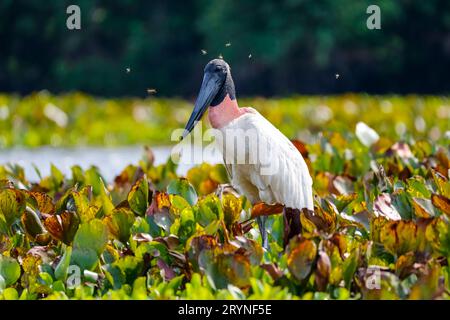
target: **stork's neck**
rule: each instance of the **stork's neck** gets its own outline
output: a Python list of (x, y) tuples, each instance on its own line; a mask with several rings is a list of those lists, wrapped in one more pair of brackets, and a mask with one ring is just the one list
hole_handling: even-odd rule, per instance
[(216, 106), (209, 108), (209, 112), (208, 117), (212, 127), (216, 129), (219, 129), (223, 127), (233, 120), (239, 117), (243, 114), (246, 113), (245, 108), (239, 108), (238, 104), (237, 99), (232, 100), (228, 93), (225, 98), (221, 103)]

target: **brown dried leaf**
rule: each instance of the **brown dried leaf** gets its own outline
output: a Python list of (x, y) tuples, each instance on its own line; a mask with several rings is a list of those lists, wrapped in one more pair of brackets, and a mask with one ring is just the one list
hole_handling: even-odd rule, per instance
[(441, 195), (433, 194), (432, 193), (431, 200), (433, 205), (444, 213), (448, 216), (450, 217), (450, 199), (447, 198)]
[(428, 202), (431, 200), (419, 198), (414, 197), (412, 202), (416, 217), (421, 218), (425, 218), (427, 219), (433, 217), (434, 215), (429, 209), (430, 206)]
[(317, 267), (315, 273), (315, 282), (318, 290), (321, 291), (325, 291), (327, 286), (331, 271), (331, 262), (329, 257), (325, 251), (320, 250), (318, 254)]
[(47, 230), (54, 238), (63, 242), (68, 245), (72, 242), (78, 229), (80, 222), (78, 215), (74, 212), (70, 211), (65, 211), (60, 215), (54, 215), (48, 218), (44, 221), (44, 225)]
[(44, 193), (40, 192), (31, 192), (30, 194), (33, 199), (35, 199), (37, 206), (37, 208), (42, 215), (53, 215), (55, 212), (55, 206), (51, 197), (48, 195)]
[(306, 159), (309, 157), (309, 153), (306, 146), (302, 141), (298, 140), (291, 140), (292, 143), (301, 154), (305, 160)]
[(251, 218), (255, 218), (259, 216), (266, 216), (271, 215), (278, 214), (282, 213), (284, 206), (280, 204), (270, 204), (272, 205), (266, 204), (261, 202), (253, 206), (251, 214)]
[(293, 276), (298, 280), (302, 281), (308, 277), (310, 273), (317, 254), (317, 247), (314, 241), (306, 239), (301, 240), (295, 237), (289, 244), (288, 257), (288, 267)]

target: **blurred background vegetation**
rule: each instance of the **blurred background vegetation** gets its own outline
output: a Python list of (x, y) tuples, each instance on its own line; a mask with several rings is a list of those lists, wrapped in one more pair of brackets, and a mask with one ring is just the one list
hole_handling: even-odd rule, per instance
[[(79, 92), (67, 94), (51, 95), (46, 90), (25, 96), (0, 93), (0, 148), (10, 148), (16, 146), (37, 147), (49, 144), (54, 147), (79, 146), (104, 146), (113, 147), (138, 144), (169, 145), (174, 143), (171, 139), (174, 130), (183, 128), (192, 110), (192, 104), (183, 99), (173, 98), (99, 98)], [(318, 96), (292, 96), (281, 98), (242, 98), (239, 103), (243, 106), (256, 106), (259, 112), (291, 139), (296, 138), (309, 143), (314, 143), (321, 135), (333, 132), (340, 133), (346, 140), (353, 134), (356, 124), (361, 121), (376, 129), (381, 136), (390, 140), (428, 139), (435, 143), (449, 144), (450, 140), (450, 100), (448, 96), (349, 94)], [(209, 121), (203, 121), (203, 130), (207, 129)]]
[[(449, 93), (448, 74), (450, 67), (450, 2), (446, 0), (417, 1), (413, 0), (339, 0), (257, 0), (235, 1), (200, 0), (190, 1), (98, 0), (56, 1), (26, 0), (1, 0), (0, 8), (0, 92), (13, 92), (23, 94), (46, 89), (54, 93), (80, 91), (107, 97), (124, 96), (146, 96), (148, 88), (155, 88), (160, 96), (176, 96), (192, 98), (197, 92), (204, 64), (209, 60), (221, 55), (231, 64), (239, 93), (243, 95), (283, 96), (295, 93), (314, 94), (352, 92), (385, 93), (416, 93), (445, 94)], [(82, 28), (79, 32), (66, 29), (66, 7), (71, 4), (80, 5), (82, 15)], [(381, 7), (382, 30), (366, 29), (367, 6), (375, 3)]]

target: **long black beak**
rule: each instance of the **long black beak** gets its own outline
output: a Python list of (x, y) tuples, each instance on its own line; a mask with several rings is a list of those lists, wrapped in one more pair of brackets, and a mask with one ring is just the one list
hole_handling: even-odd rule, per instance
[(220, 77), (214, 74), (205, 73), (203, 80), (196, 102), (192, 113), (186, 125), (182, 138), (183, 139), (193, 130), (196, 124), (202, 117), (219, 91), (222, 85)]

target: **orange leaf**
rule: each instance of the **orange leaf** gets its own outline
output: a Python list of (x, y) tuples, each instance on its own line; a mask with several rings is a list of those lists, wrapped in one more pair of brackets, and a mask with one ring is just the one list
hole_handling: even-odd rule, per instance
[(269, 205), (261, 202), (252, 207), (251, 217), (254, 218), (260, 216), (265, 216), (277, 214), (281, 213), (283, 210), (284, 206), (280, 204), (275, 204)]
[(54, 238), (63, 242), (69, 246), (72, 241), (77, 231), (80, 221), (79, 217), (75, 212), (69, 211), (65, 211), (60, 215), (55, 215), (51, 216), (44, 221), (44, 225), (47, 230)]
[(163, 209), (161, 208), (166, 207), (168, 208), (171, 206), (169, 197), (167, 193), (158, 192), (156, 195), (156, 203), (158, 207), (158, 209)]
[(36, 201), (38, 208), (37, 208), (41, 214), (45, 215), (45, 214), (49, 215), (53, 215), (55, 212), (55, 206), (54, 206), (52, 198), (48, 195), (44, 193), (40, 192), (31, 192), (30, 194)]
[(303, 158), (307, 159), (309, 155), (309, 153), (306, 147), (306, 145), (302, 142), (298, 140), (291, 140), (292, 143), (301, 154), (302, 154)]
[(450, 199), (447, 198), (441, 195), (433, 194), (432, 195), (431, 199), (433, 205), (447, 215), (450, 216)]
[(293, 238), (296, 240), (291, 241), (289, 245), (288, 262), (288, 268), (292, 275), (300, 281), (306, 279), (310, 273), (315, 259), (317, 254), (317, 247), (314, 241), (305, 239), (301, 240)]

